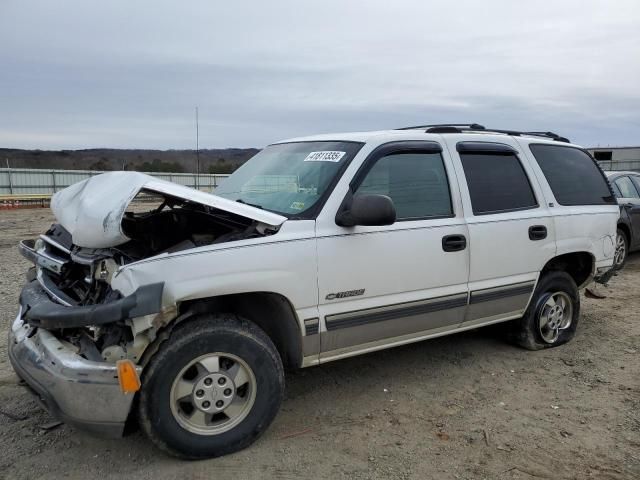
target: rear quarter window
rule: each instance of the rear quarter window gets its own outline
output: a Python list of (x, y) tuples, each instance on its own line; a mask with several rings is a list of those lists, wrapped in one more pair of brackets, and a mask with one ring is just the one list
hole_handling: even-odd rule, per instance
[(593, 159), (583, 151), (577, 148), (544, 144), (531, 144), (530, 149), (544, 174), (558, 203), (565, 206), (584, 205), (616, 204), (616, 200), (604, 175)]

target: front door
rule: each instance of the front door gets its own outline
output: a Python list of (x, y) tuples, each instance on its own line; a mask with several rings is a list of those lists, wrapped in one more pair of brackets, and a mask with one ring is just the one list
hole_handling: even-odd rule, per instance
[(398, 219), (393, 225), (342, 227), (335, 223), (336, 208), (320, 216), (317, 223), (319, 307), (321, 318), (321, 361), (417, 340), (460, 324), (465, 314), (468, 294), (467, 285), (469, 262), (468, 233), (461, 210), (458, 194), (454, 171), (439, 144), (432, 142), (394, 142), (375, 149), (362, 164), (348, 188), (351, 194), (384, 194), (393, 199)]

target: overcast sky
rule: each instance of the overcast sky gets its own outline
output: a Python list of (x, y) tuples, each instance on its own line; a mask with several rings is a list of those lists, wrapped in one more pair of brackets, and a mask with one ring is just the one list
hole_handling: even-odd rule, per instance
[(278, 1), (130, 1), (0, 0), (0, 147), (67, 149), (98, 147), (163, 148), (195, 148), (194, 106), (200, 106), (200, 148), (261, 146), (284, 138), (317, 133), (393, 128), (417, 123), (476, 122), (492, 127), (556, 131), (583, 145), (640, 145), (640, 0), (470, 1), (330, 0)]

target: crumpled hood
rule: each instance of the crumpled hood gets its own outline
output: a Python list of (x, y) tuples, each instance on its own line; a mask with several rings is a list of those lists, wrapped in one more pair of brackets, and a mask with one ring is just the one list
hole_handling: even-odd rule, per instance
[(276, 228), (285, 221), (286, 217), (174, 183), (158, 179), (142, 173), (118, 171), (98, 175), (72, 185), (52, 196), (51, 208), (57, 220), (71, 234), (74, 245), (90, 248), (105, 248), (120, 245), (130, 240), (122, 231), (121, 222), (128, 205), (142, 189), (198, 203), (242, 216)]

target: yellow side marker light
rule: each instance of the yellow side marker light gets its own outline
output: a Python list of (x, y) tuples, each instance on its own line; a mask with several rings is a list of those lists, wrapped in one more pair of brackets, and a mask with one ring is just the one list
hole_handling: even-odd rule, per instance
[(141, 385), (140, 379), (136, 370), (135, 365), (131, 360), (125, 359), (116, 362), (118, 376), (120, 387), (123, 393), (134, 393), (140, 389)]

